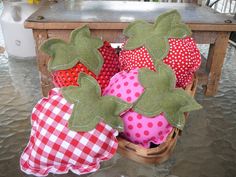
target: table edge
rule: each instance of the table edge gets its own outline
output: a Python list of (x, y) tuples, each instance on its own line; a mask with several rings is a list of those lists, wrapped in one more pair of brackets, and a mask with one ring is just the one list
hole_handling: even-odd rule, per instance
[[(33, 22), (25, 21), (24, 26), (26, 28), (32, 29), (34, 30), (38, 29), (43, 30), (54, 30), (52, 29), (59, 30), (57, 29), (64, 30), (70, 30), (87, 25), (88, 25), (90, 29), (103, 30), (103, 29), (110, 30), (121, 30), (127, 27), (129, 23), (127, 22)], [(185, 23), (192, 29), (190, 30), (203, 31), (236, 31), (236, 24), (232, 24), (228, 23), (229, 24), (210, 24), (192, 23)]]

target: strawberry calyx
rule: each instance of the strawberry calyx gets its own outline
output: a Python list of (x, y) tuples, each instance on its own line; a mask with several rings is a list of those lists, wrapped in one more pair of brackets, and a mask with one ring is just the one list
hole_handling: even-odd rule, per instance
[(40, 49), (47, 54), (53, 58), (49, 60), (48, 66), (48, 70), (51, 71), (60, 70), (64, 70), (69, 69), (73, 67), (79, 62), (80, 62), (96, 75), (100, 73), (103, 63), (103, 58), (99, 51), (98, 50), (103, 44), (103, 42), (98, 38), (92, 37), (89, 29), (88, 26), (84, 26), (84, 27), (76, 29), (71, 32), (70, 37), (69, 43), (66, 42), (60, 39), (51, 39), (47, 40), (41, 45)]
[(79, 77), (78, 82), (78, 86), (71, 86), (62, 88), (62, 95), (69, 103), (74, 104), (73, 111), (69, 120), (69, 129), (76, 131), (85, 132), (93, 129), (100, 121), (102, 119), (109, 124), (117, 128), (121, 127), (120, 114), (132, 107), (132, 104), (127, 103), (120, 99), (116, 97), (112, 96), (102, 96), (101, 90), (99, 85), (96, 80), (92, 77), (82, 72)]
[(176, 79), (173, 71), (167, 64), (161, 63), (156, 68), (156, 72), (148, 69), (144, 68), (139, 69), (138, 77), (141, 84), (144, 88), (144, 92), (134, 104), (133, 110), (140, 114), (150, 117), (150, 118), (159, 115), (163, 113), (171, 125), (178, 128), (182, 130), (185, 124), (185, 118), (184, 113), (200, 109), (203, 107), (199, 104), (189, 95), (181, 88), (175, 88)]
[(158, 62), (167, 56), (170, 47), (168, 42), (168, 38), (183, 38), (191, 35), (191, 31), (187, 25), (181, 22), (181, 17), (177, 10), (173, 10), (163, 14), (158, 17), (154, 24), (151, 24), (145, 21), (136, 21), (128, 25), (128, 27), (124, 30), (124, 34), (129, 38), (125, 46), (123, 47), (127, 50), (132, 50), (143, 46), (148, 50), (149, 54), (150, 54), (155, 66), (158, 65)]

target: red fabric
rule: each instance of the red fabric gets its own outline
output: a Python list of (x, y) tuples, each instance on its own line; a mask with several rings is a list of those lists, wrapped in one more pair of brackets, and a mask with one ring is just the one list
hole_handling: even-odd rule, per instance
[(120, 71), (120, 68), (118, 58), (118, 54), (116, 54), (115, 49), (111, 47), (110, 43), (109, 43), (105, 41), (104, 44), (99, 50), (104, 59), (104, 63), (102, 68), (100, 74), (97, 76), (86, 68), (83, 64), (79, 63), (78, 63), (72, 68), (66, 70), (62, 70), (54, 71), (52, 74), (54, 85), (57, 87), (62, 87), (72, 85), (78, 85), (77, 82), (78, 77), (80, 72), (84, 72), (96, 78), (101, 87), (102, 91), (103, 91), (108, 84), (109, 84), (110, 78), (118, 72)]
[[(181, 39), (169, 39), (170, 50), (166, 58), (163, 59), (164, 63), (168, 64), (174, 71), (175, 72), (177, 81), (176, 84), (177, 87), (185, 87), (191, 82), (193, 75), (197, 70), (200, 66), (201, 62), (201, 56), (196, 44), (192, 38), (188, 37), (187, 38)], [(120, 53), (119, 59), (121, 66), (121, 70), (124, 70), (129, 71), (138, 67), (139, 68), (146, 67), (152, 70), (155, 70), (153, 63), (149, 54), (146, 48), (142, 47), (137, 49), (131, 50), (122, 50)]]
[(29, 142), (21, 156), (20, 161), (21, 168), (25, 173), (40, 176), (47, 176), (49, 173), (62, 174), (66, 173), (70, 170), (78, 175), (95, 171), (100, 167), (99, 162), (105, 160), (111, 159), (115, 153), (118, 145), (115, 135), (119, 134), (109, 126), (101, 122), (97, 124), (96, 128), (88, 132), (82, 132), (78, 133), (67, 128), (69, 119), (72, 112), (73, 105), (68, 103), (61, 95), (58, 88), (56, 88), (50, 91), (49, 98), (42, 98), (33, 109), (31, 122), (32, 128)]

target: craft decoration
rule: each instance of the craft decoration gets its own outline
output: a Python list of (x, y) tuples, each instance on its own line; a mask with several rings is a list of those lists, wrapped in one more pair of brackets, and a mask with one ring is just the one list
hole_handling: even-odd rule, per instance
[(85, 72), (85, 73), (90, 75), (96, 79), (101, 87), (102, 91), (104, 90), (104, 89), (109, 83), (110, 78), (118, 72), (120, 71), (120, 67), (118, 59), (118, 55), (115, 50), (110, 44), (109, 42), (105, 41), (102, 47), (98, 49), (104, 59), (104, 63), (100, 72), (98, 76), (97, 76), (81, 63), (79, 62), (73, 67), (69, 69), (65, 70), (58, 70), (53, 72), (52, 75), (53, 81), (55, 86), (58, 87), (64, 87), (72, 85), (78, 86), (77, 79), (78, 81), (79, 73), (81, 72)]
[(177, 10), (174, 10), (170, 11), (163, 14), (158, 17), (154, 24), (151, 24), (145, 21), (136, 21), (128, 25), (128, 27), (124, 30), (124, 34), (129, 38), (127, 42), (124, 47), (127, 50), (131, 50), (144, 46), (148, 51), (151, 56), (152, 59), (155, 66), (164, 58), (167, 56), (169, 49), (169, 45), (168, 38), (183, 38), (191, 35), (191, 31), (186, 24), (182, 23), (181, 21), (181, 17)]
[[(49, 68), (51, 68), (51, 72), (54, 85), (57, 87), (64, 87), (72, 85), (78, 86), (77, 82), (80, 72), (84, 72), (94, 77), (98, 82), (101, 87), (102, 91), (108, 85), (110, 78), (118, 72), (119, 72), (120, 68), (118, 59), (118, 55), (115, 50), (108, 41), (104, 41), (102, 48), (100, 43), (100, 39), (94, 38), (91, 37), (89, 32), (88, 27), (84, 27), (73, 30), (71, 34), (70, 45), (59, 39), (50, 39), (41, 45), (41, 50), (52, 56), (49, 63)], [(88, 42), (88, 47), (83, 43), (85, 38)], [(92, 69), (96, 67), (98, 68), (97, 73)], [(93, 46), (97, 43), (93, 43), (94, 39), (99, 45)], [(82, 50), (77, 50), (79, 46)], [(94, 64), (91, 68), (90, 63)], [(73, 47), (73, 50), (69, 49)], [(57, 65), (53, 67), (51, 65)], [(85, 46), (86, 50), (83, 49)], [(92, 43), (92, 46), (89, 44)], [(91, 58), (89, 57), (91, 54)]]
[[(174, 70), (176, 77), (176, 87), (180, 87), (185, 88), (189, 84), (190, 84), (193, 78), (194, 73), (198, 70), (201, 64), (201, 55), (199, 50), (196, 44), (192, 38), (188, 37), (182, 39), (178, 39), (170, 38), (168, 39), (170, 47), (168, 54), (163, 60), (164, 63), (168, 65)], [(121, 70), (129, 71), (136, 68), (143, 68), (145, 67), (155, 71), (155, 67), (153, 63), (152, 59), (148, 52), (148, 51), (145, 47), (141, 47), (133, 50), (126, 50), (123, 48), (119, 55), (119, 59), (121, 67)]]
[[(124, 134), (125, 138), (134, 143), (139, 144), (146, 148), (150, 148), (150, 143), (159, 144), (163, 143), (166, 139), (168, 135), (173, 129), (166, 119), (163, 115), (159, 115), (151, 118), (137, 113), (132, 109), (124, 113), (126, 114), (121, 115), (124, 127), (123, 136)], [(104, 91), (104, 95), (110, 95), (115, 96), (131, 104), (135, 104), (137, 100), (141, 97), (144, 92), (144, 87), (140, 83), (138, 77), (138, 73), (139, 69), (137, 68), (128, 72), (122, 71), (113, 76), (108, 86)]]
[(121, 114), (132, 107), (132, 104), (127, 103), (118, 98), (111, 96), (101, 96), (101, 90), (96, 80), (92, 77), (84, 73), (80, 73), (79, 82), (78, 80), (79, 86), (71, 86), (62, 88), (62, 93), (64, 97), (69, 103), (74, 104), (73, 111), (69, 121), (69, 127), (71, 130), (83, 132), (81, 131), (88, 131), (94, 128), (99, 121), (104, 118), (105, 122), (117, 128), (122, 127), (122, 125), (120, 122), (120, 114)]
[(99, 168), (101, 160), (102, 161), (111, 159), (115, 153), (118, 145), (116, 138), (118, 132), (102, 121), (97, 124), (95, 128), (87, 132), (77, 132), (73, 131), (68, 128), (68, 121), (72, 113), (74, 105), (69, 103), (62, 95), (59, 88), (55, 88), (50, 91), (48, 98), (43, 98), (37, 103), (32, 112), (32, 118), (31, 120), (32, 128), (29, 142), (22, 154), (20, 160), (20, 166), (22, 171), (30, 175), (31, 174), (38, 176), (46, 176), (50, 173), (59, 174), (66, 174), (69, 170), (78, 175), (94, 172)]
[(103, 44), (101, 40), (102, 39), (91, 37), (91, 35), (88, 26), (84, 26), (84, 27), (73, 30), (70, 36), (69, 43), (67, 43), (64, 41), (60, 39), (50, 39), (46, 41), (41, 45), (40, 49), (49, 55), (54, 59), (50, 60), (49, 61), (48, 66), (48, 70), (50, 71), (59, 70), (63, 70), (71, 68), (77, 64), (79, 62), (80, 62), (96, 75), (98, 75), (102, 67), (103, 63), (103, 59), (99, 51), (98, 50)]
[(150, 70), (142, 67), (139, 71), (139, 80), (141, 84), (145, 89), (144, 93), (142, 95), (139, 99), (134, 106), (134, 111), (143, 115), (151, 117), (158, 115), (163, 112), (168, 121), (171, 125), (182, 130), (185, 124), (185, 118), (184, 113), (203, 108), (196, 101), (181, 88), (175, 88), (175, 77), (173, 72), (171, 68), (167, 65), (163, 63), (159, 65), (156, 72)]
[(150, 70), (146, 68), (137, 69), (137, 68), (128, 72), (122, 71), (114, 76), (111, 80), (110, 83), (103, 93), (107, 95), (117, 96), (124, 101), (134, 104), (132, 109), (121, 116), (124, 124), (124, 133), (127, 139), (135, 143), (143, 145), (145, 147), (149, 147), (150, 143), (160, 144), (164, 142), (166, 138), (171, 131), (173, 126), (182, 130), (185, 124), (184, 112), (188, 112), (202, 108), (197, 102), (182, 89), (175, 89), (175, 77), (171, 68), (163, 63), (156, 68), (156, 72)]
[[(72, 76), (79, 81), (66, 82), (71, 86), (60, 88), (55, 88), (50, 91), (48, 98), (41, 99), (33, 109), (31, 122), (32, 126), (30, 140), (21, 157), (20, 162), (21, 168), (25, 173), (40, 176), (45, 176), (50, 173), (61, 174), (67, 173), (70, 170), (79, 175), (96, 171), (99, 167), (101, 161), (110, 159), (116, 151), (118, 144), (116, 138), (118, 132), (112, 128), (120, 128), (123, 122), (124, 129), (123, 134), (130, 141), (143, 146), (149, 149), (151, 142), (158, 145), (163, 143), (173, 128), (183, 129), (185, 122), (184, 113), (202, 108), (197, 102), (182, 89), (176, 87), (176, 80), (174, 71), (178, 74), (178, 70), (173, 70), (161, 60), (168, 55), (170, 42), (174, 41), (170, 51), (177, 43), (177, 39), (168, 39), (171, 38), (183, 38), (191, 34), (189, 28), (184, 24), (180, 22), (180, 16), (178, 12), (174, 10), (161, 15), (153, 25), (143, 21), (138, 21), (131, 24), (123, 31), (129, 38), (124, 48), (130, 50), (139, 47), (143, 54), (151, 54), (146, 60), (145, 56), (140, 54), (140, 57), (149, 62), (151, 68), (131, 68), (136, 66), (134, 65), (130, 66), (129, 71), (121, 71), (115, 75), (116, 69), (111, 71), (114, 76), (111, 78), (103, 74), (109, 71), (109, 67), (117, 68), (118, 64), (112, 59), (105, 60), (105, 65), (102, 56), (107, 56), (106, 50), (101, 49), (105, 46), (111, 46), (105, 42), (102, 48), (101, 40), (91, 37), (90, 32), (87, 26), (74, 30), (71, 34), (69, 44), (59, 39), (51, 39), (45, 42), (41, 47), (43, 51), (50, 55), (53, 59), (49, 61), (49, 68), (53, 75), (54, 82), (64, 86), (65, 82), (61, 79), (63, 74), (75, 72)], [(179, 42), (184, 43), (185, 39), (191, 41), (191, 38), (186, 38)], [(164, 60), (171, 63), (168, 57)], [(105, 82), (102, 81), (102, 77), (106, 78)], [(109, 86), (105, 87), (109, 80)], [(131, 59), (124, 59), (125, 62)], [(100, 73), (104, 68), (104, 73)], [(195, 71), (191, 70), (191, 74)]]

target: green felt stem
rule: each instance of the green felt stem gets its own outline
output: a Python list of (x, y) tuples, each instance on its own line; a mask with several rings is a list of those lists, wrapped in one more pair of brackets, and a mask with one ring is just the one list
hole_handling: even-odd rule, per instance
[(83, 64), (91, 71), (96, 75), (98, 75), (102, 67), (103, 63), (103, 58), (99, 51), (98, 50), (103, 44), (103, 42), (98, 38), (92, 37), (89, 30), (88, 26), (84, 26), (84, 27), (73, 30), (70, 35), (69, 43), (59, 39), (49, 39), (44, 42), (40, 47), (40, 51), (41, 50), (46, 53), (50, 56), (52, 57), (49, 61), (48, 66), (48, 70), (51, 71), (60, 70), (64, 70), (69, 69), (73, 67), (79, 62)]
[(127, 50), (131, 50), (144, 46), (148, 51), (155, 65), (159, 61), (163, 59), (167, 56), (169, 49), (169, 44), (168, 39), (171, 38), (184, 38), (191, 35), (191, 31), (189, 27), (181, 22), (181, 17), (177, 10), (173, 10), (168, 12), (167, 12), (159, 16), (156, 21), (152, 24), (149, 23), (144, 21), (136, 21), (128, 25), (128, 27), (122, 32), (129, 38), (125, 46), (123, 47)]
[(132, 104), (127, 103), (118, 98), (111, 96), (101, 96), (101, 90), (99, 85), (93, 77), (86, 74), (82, 72), (79, 76), (78, 82), (80, 86), (71, 86), (62, 88), (62, 96), (70, 103), (75, 105), (73, 109), (72, 114), (69, 120), (69, 128), (75, 131), (85, 132), (94, 129), (97, 123), (98, 123), (102, 120), (114, 127), (118, 127), (118, 128), (122, 126), (120, 118), (120, 114), (128, 110), (132, 107)]
[(169, 123), (173, 126), (178, 128), (182, 130), (184, 126), (185, 122), (185, 118), (184, 113), (203, 108), (195, 100), (182, 89), (178, 88), (179, 89), (175, 88), (176, 79), (173, 70), (167, 65), (163, 63), (159, 63), (156, 68), (156, 72), (148, 69), (144, 68), (139, 69), (138, 77), (141, 84), (145, 90), (144, 92), (135, 103), (133, 109), (138, 113), (146, 116), (152, 118), (158, 115), (163, 112), (165, 115)]

